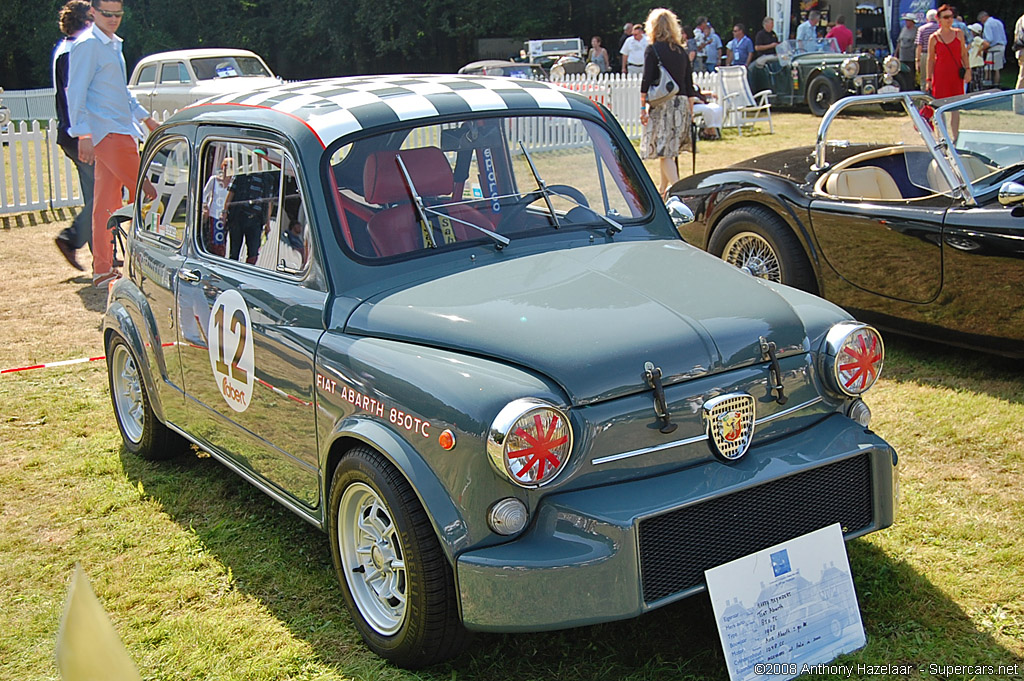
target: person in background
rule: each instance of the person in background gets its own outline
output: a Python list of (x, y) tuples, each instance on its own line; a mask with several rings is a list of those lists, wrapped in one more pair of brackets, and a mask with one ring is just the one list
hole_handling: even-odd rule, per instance
[(981, 76), (981, 73), (975, 69), (984, 69), (985, 61), (983, 31), (983, 26), (979, 23), (973, 23), (968, 28), (969, 33), (965, 34), (968, 38), (968, 49), (970, 64), (972, 71), (972, 78)]
[(232, 180), (234, 165), (234, 159), (230, 157), (225, 157), (220, 164), (218, 173), (210, 177), (203, 189), (202, 198), (202, 215), (204, 230), (204, 237), (208, 237), (205, 245), (208, 251), (222, 257), (226, 255), (227, 231), (224, 218), (227, 198)]
[(828, 38), (835, 38), (841, 52), (849, 52), (854, 43), (854, 37), (852, 32), (846, 25), (846, 19), (845, 15), (839, 15), (836, 20), (836, 24), (830, 28), (825, 37)]
[[(1013, 46), (1019, 66), (1018, 78), (1016, 82), (1015, 89), (1024, 89), (1024, 14), (1022, 14), (1016, 22), (1014, 30), (1014, 42)], [(1024, 102), (1021, 102), (1023, 96), (1014, 96), (1014, 109), (1015, 113), (1024, 113)]]
[(798, 26), (796, 35), (797, 45), (798, 52), (810, 52), (817, 51), (817, 27), (820, 21), (821, 16), (819, 10), (812, 10), (808, 13), (807, 20)]
[(916, 78), (916, 67), (915, 63), (916, 53), (916, 38), (917, 34), (916, 17), (913, 13), (906, 13), (901, 16), (903, 22), (903, 26), (897, 39), (897, 55), (902, 65), (906, 65), (910, 72), (912, 78)]
[(928, 75), (926, 71), (927, 63), (927, 50), (930, 37), (939, 27), (937, 19), (937, 11), (934, 9), (930, 9), (926, 12), (925, 23), (918, 27), (916, 39), (916, 54), (915, 59), (916, 69), (919, 75), (919, 83), (923, 86)]
[(600, 73), (607, 73), (611, 68), (608, 52), (602, 45), (602, 37), (594, 35), (591, 40), (591, 47), (588, 56), (588, 61), (596, 64), (600, 69)]
[(998, 88), (1000, 81), (1000, 74), (1005, 62), (1006, 40), (1006, 34), (1004, 25), (1000, 20), (990, 15), (985, 11), (980, 11), (977, 16), (977, 21), (983, 25), (983, 38), (985, 42), (986, 61), (992, 61), (993, 77), (993, 85)]
[(739, 65), (748, 66), (753, 59), (754, 51), (753, 43), (745, 33), (745, 26), (741, 23), (736, 23), (733, 28), (733, 38), (726, 44), (726, 65)]
[(964, 35), (964, 36), (969, 37), (970, 35), (968, 26), (961, 15), (958, 14), (954, 16), (953, 27), (960, 30)]
[[(623, 47), (626, 41), (632, 37), (633, 29), (633, 22), (627, 22), (623, 27), (623, 32), (619, 35), (618, 50), (620, 57), (623, 52)], [(623, 67), (622, 73), (626, 72)]]
[(697, 41), (693, 36), (695, 30), (689, 26), (682, 26), (681, 29), (687, 55), (690, 60), (692, 69), (696, 59), (697, 47)]
[(622, 49), (622, 69), (623, 73), (634, 73), (639, 74), (643, 72), (644, 64), (644, 54), (649, 43), (644, 31), (644, 26), (640, 22), (633, 25), (633, 37), (625, 42)]
[(722, 42), (720, 37), (710, 23), (705, 20), (704, 26), (702, 28), (706, 36), (704, 52), (705, 60), (705, 70), (712, 73), (720, 63), (721, 58)]
[(113, 243), (106, 224), (109, 216), (122, 206), (122, 190), (127, 188), (130, 203), (135, 201), (136, 183), (140, 162), (137, 142), (146, 135), (139, 126), (139, 120), (152, 131), (158, 125), (127, 89), (125, 64), (122, 51), (122, 39), (116, 35), (124, 14), (124, 4), (119, 0), (92, 0), (93, 25), (76, 39), (71, 49), (68, 88), (69, 134), (78, 139), (79, 158), (83, 163), (95, 165), (95, 184), (92, 220), (93, 236), (93, 286), (105, 288), (121, 275), (113, 263)]
[[(940, 29), (933, 33), (929, 39), (925, 89), (937, 99), (965, 94), (965, 84), (970, 84), (971, 74), (965, 38), (959, 30), (952, 27), (955, 10), (951, 5), (943, 4), (937, 9)], [(957, 138), (959, 125), (959, 112), (954, 111), (950, 117), (950, 131), (954, 140)]]
[(65, 37), (58, 43), (53, 56), (53, 80), (57, 118), (57, 143), (63, 152), (76, 166), (84, 207), (68, 226), (54, 239), (58, 249), (72, 267), (84, 272), (84, 268), (77, 260), (76, 251), (87, 244), (92, 248), (92, 221), (94, 178), (94, 169), (92, 165), (83, 162), (78, 158), (78, 141), (67, 132), (70, 124), (66, 91), (69, 73), (69, 52), (73, 43), (92, 23), (90, 2), (86, 0), (70, 0), (61, 9), (59, 15), (59, 26)]
[(762, 21), (762, 29), (755, 36), (754, 43), (754, 47), (757, 57), (776, 56), (776, 49), (780, 42), (778, 37), (774, 30), (774, 18), (766, 16)]
[(696, 49), (696, 54), (692, 64), (694, 72), (704, 72), (706, 63), (705, 54), (705, 50), (708, 37), (706, 30), (706, 17), (699, 16), (693, 29), (693, 37), (695, 41)]
[[(643, 160), (658, 159), (661, 173), (658, 189), (663, 198), (671, 185), (678, 181), (677, 158), (682, 150), (691, 148), (690, 132), (692, 117), (690, 97), (702, 97), (693, 84), (692, 67), (686, 53), (680, 26), (675, 14), (663, 7), (650, 11), (646, 24), (650, 44), (645, 52), (643, 75), (640, 88), (642, 133), (640, 151)], [(648, 107), (647, 94), (652, 85), (660, 76), (659, 64), (665, 68), (679, 86), (679, 93)]]

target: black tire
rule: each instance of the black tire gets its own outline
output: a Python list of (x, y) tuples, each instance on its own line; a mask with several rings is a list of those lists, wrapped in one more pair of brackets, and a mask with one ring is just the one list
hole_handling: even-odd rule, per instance
[(807, 103), (812, 114), (819, 117), (823, 116), (832, 104), (840, 98), (841, 94), (837, 85), (832, 79), (823, 74), (819, 74), (812, 79), (809, 84), (807, 90)]
[[(453, 572), (439, 544), (426, 513), (407, 481), (380, 453), (360, 445), (347, 453), (334, 472), (331, 485), (328, 529), (334, 567), (342, 587), (346, 605), (367, 646), (378, 655), (401, 667), (413, 669), (438, 663), (459, 654), (469, 639), (459, 617)], [(381, 576), (376, 584), (367, 575)]]
[(730, 212), (720, 221), (711, 237), (708, 248), (709, 252), (738, 267), (747, 267), (754, 276), (784, 284), (813, 293), (818, 292), (814, 275), (806, 255), (797, 238), (779, 216), (769, 209), (759, 206), (745, 206)]
[(180, 454), (185, 448), (184, 440), (155, 417), (138, 359), (127, 342), (115, 333), (108, 341), (106, 351), (109, 387), (116, 421), (127, 451), (147, 460), (164, 460)]

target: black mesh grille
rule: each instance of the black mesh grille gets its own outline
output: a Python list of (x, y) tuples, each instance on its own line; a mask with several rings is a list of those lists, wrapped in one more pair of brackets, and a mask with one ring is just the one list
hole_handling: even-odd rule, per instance
[(639, 545), (644, 600), (651, 602), (703, 583), (705, 570), (784, 541), (838, 522), (848, 532), (865, 528), (872, 523), (872, 495), (870, 461), (869, 455), (861, 455), (641, 521), (639, 525)]

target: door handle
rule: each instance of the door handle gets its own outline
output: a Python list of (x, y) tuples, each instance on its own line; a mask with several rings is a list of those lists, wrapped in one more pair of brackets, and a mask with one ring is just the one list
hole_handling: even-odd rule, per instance
[(198, 270), (182, 268), (178, 270), (177, 277), (182, 280), (189, 282), (199, 282), (202, 276)]

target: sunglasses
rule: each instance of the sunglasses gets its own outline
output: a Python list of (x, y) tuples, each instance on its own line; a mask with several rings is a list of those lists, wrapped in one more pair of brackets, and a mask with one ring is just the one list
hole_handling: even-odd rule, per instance
[(942, 15), (938, 18), (943, 19), (952, 19), (954, 15), (950, 14), (948, 15)]
[(109, 18), (119, 18), (124, 16), (124, 10), (118, 11), (109, 11), (101, 10), (97, 9), (96, 11), (104, 17)]

